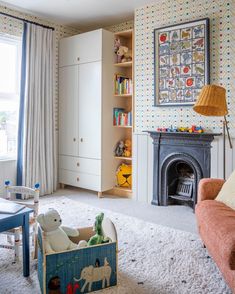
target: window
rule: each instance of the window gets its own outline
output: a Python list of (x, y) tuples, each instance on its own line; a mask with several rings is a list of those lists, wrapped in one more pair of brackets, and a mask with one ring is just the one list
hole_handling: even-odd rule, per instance
[(21, 40), (18, 38), (0, 35), (0, 159), (12, 158), (16, 158), (17, 150), (17, 139), (18, 125), (19, 103), (20, 77), (21, 44)]

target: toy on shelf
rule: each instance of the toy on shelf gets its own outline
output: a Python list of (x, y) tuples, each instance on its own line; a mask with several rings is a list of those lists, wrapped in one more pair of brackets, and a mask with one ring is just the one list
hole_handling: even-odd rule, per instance
[(167, 132), (168, 129), (166, 128), (160, 127), (156, 129), (158, 130), (156, 131), (161, 132)]
[(118, 168), (116, 173), (117, 181), (117, 186), (122, 187), (124, 187), (131, 188), (132, 184), (132, 165), (128, 165), (124, 163), (122, 163)]
[(114, 152), (115, 156), (120, 157), (122, 157), (125, 151), (125, 144), (123, 140), (119, 141), (116, 145)]
[(119, 48), (117, 52), (118, 60), (119, 58), (121, 59), (121, 63), (132, 61), (132, 53), (130, 49), (128, 47), (124, 46), (119, 46)]
[(178, 130), (180, 132), (188, 132), (189, 130), (189, 128), (187, 127), (179, 127)]
[(203, 133), (204, 131), (202, 127), (201, 126), (197, 127), (196, 125), (192, 125), (190, 129), (189, 130), (190, 133)]
[(78, 245), (74, 243), (68, 237), (79, 237), (79, 230), (68, 227), (61, 226), (62, 221), (60, 216), (58, 212), (53, 209), (49, 209), (46, 213), (38, 214), (37, 221), (44, 232), (45, 240), (45, 247), (46, 253), (53, 253), (78, 248), (82, 248), (87, 246), (87, 242), (84, 240), (80, 241)]
[(114, 51), (116, 55), (116, 63), (121, 63), (121, 56), (117, 54), (118, 51), (121, 45), (120, 39), (118, 38), (117, 37), (114, 41)]
[(125, 148), (123, 156), (126, 157), (131, 157), (132, 153), (132, 145), (131, 140), (127, 139), (126, 139), (124, 144), (125, 146)]

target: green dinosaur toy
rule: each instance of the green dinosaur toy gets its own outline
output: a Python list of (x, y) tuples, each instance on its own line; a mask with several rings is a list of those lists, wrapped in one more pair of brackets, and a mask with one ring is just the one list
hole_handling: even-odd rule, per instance
[(102, 222), (104, 218), (104, 213), (100, 213), (100, 214), (96, 216), (96, 218), (94, 226), (94, 230), (96, 233), (95, 235), (90, 238), (88, 242), (88, 246), (96, 245), (108, 242), (108, 240), (105, 240), (102, 230)]

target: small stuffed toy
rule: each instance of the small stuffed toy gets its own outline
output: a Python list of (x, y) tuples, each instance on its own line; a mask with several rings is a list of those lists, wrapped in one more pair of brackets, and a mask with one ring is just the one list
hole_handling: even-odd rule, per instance
[(132, 54), (128, 47), (124, 46), (120, 46), (117, 52), (117, 56), (120, 56), (121, 58), (121, 62), (125, 62), (132, 61)]
[(131, 188), (132, 184), (132, 165), (128, 165), (124, 163), (122, 163), (118, 168), (116, 173), (117, 181), (117, 186), (122, 187), (126, 187)]
[(50, 209), (45, 213), (39, 214), (37, 218), (37, 222), (39, 223), (41, 227), (44, 232), (45, 238), (45, 247), (46, 253), (53, 253), (68, 250), (80, 248), (87, 246), (87, 242), (83, 240), (76, 244), (71, 241), (68, 236), (75, 237), (79, 236), (78, 230), (69, 227), (61, 226), (62, 221), (60, 216), (58, 212), (54, 209)]
[(121, 43), (119, 38), (116, 38), (114, 41), (114, 51), (116, 55), (117, 59), (116, 61), (117, 63), (121, 63), (121, 56), (116, 53), (118, 52), (120, 45), (121, 47)]
[(125, 147), (124, 156), (127, 157), (131, 157), (132, 151), (131, 142), (132, 141), (128, 139), (126, 140), (125, 141)]
[(125, 147), (124, 140), (123, 142), (122, 140), (118, 142), (115, 148), (114, 154), (116, 155), (114, 156), (122, 157), (124, 153), (125, 149)]
[(88, 246), (96, 245), (108, 242), (108, 240), (104, 237), (102, 228), (102, 224), (104, 217), (104, 213), (100, 213), (100, 214), (96, 216), (96, 218), (94, 226), (94, 231), (97, 233), (93, 236), (92, 236), (88, 242)]

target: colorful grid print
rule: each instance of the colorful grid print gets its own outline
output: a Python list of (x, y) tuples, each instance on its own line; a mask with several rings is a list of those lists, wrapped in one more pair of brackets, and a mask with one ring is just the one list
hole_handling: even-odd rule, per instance
[(160, 127), (201, 125), (207, 131), (222, 132), (222, 125), (223, 117), (208, 117), (197, 114), (193, 110), (192, 105), (184, 106), (155, 107), (154, 45), (154, 29), (161, 28), (204, 18), (210, 18), (210, 84), (220, 85), (226, 88), (226, 93), (228, 109), (229, 113), (227, 117), (231, 135), (235, 137), (235, 33), (235, 0), (173, 0), (159, 0), (139, 8), (135, 12), (135, 53), (134, 51), (135, 60), (134, 64), (135, 68), (134, 83), (135, 87), (134, 91), (135, 123), (135, 132), (140, 134), (146, 130), (155, 130)]
[(209, 53), (208, 42), (208, 29), (209, 19), (202, 20), (155, 30), (155, 80), (156, 84), (155, 101), (157, 105), (181, 104), (193, 104), (196, 100), (202, 87), (209, 82), (209, 78), (208, 57)]

